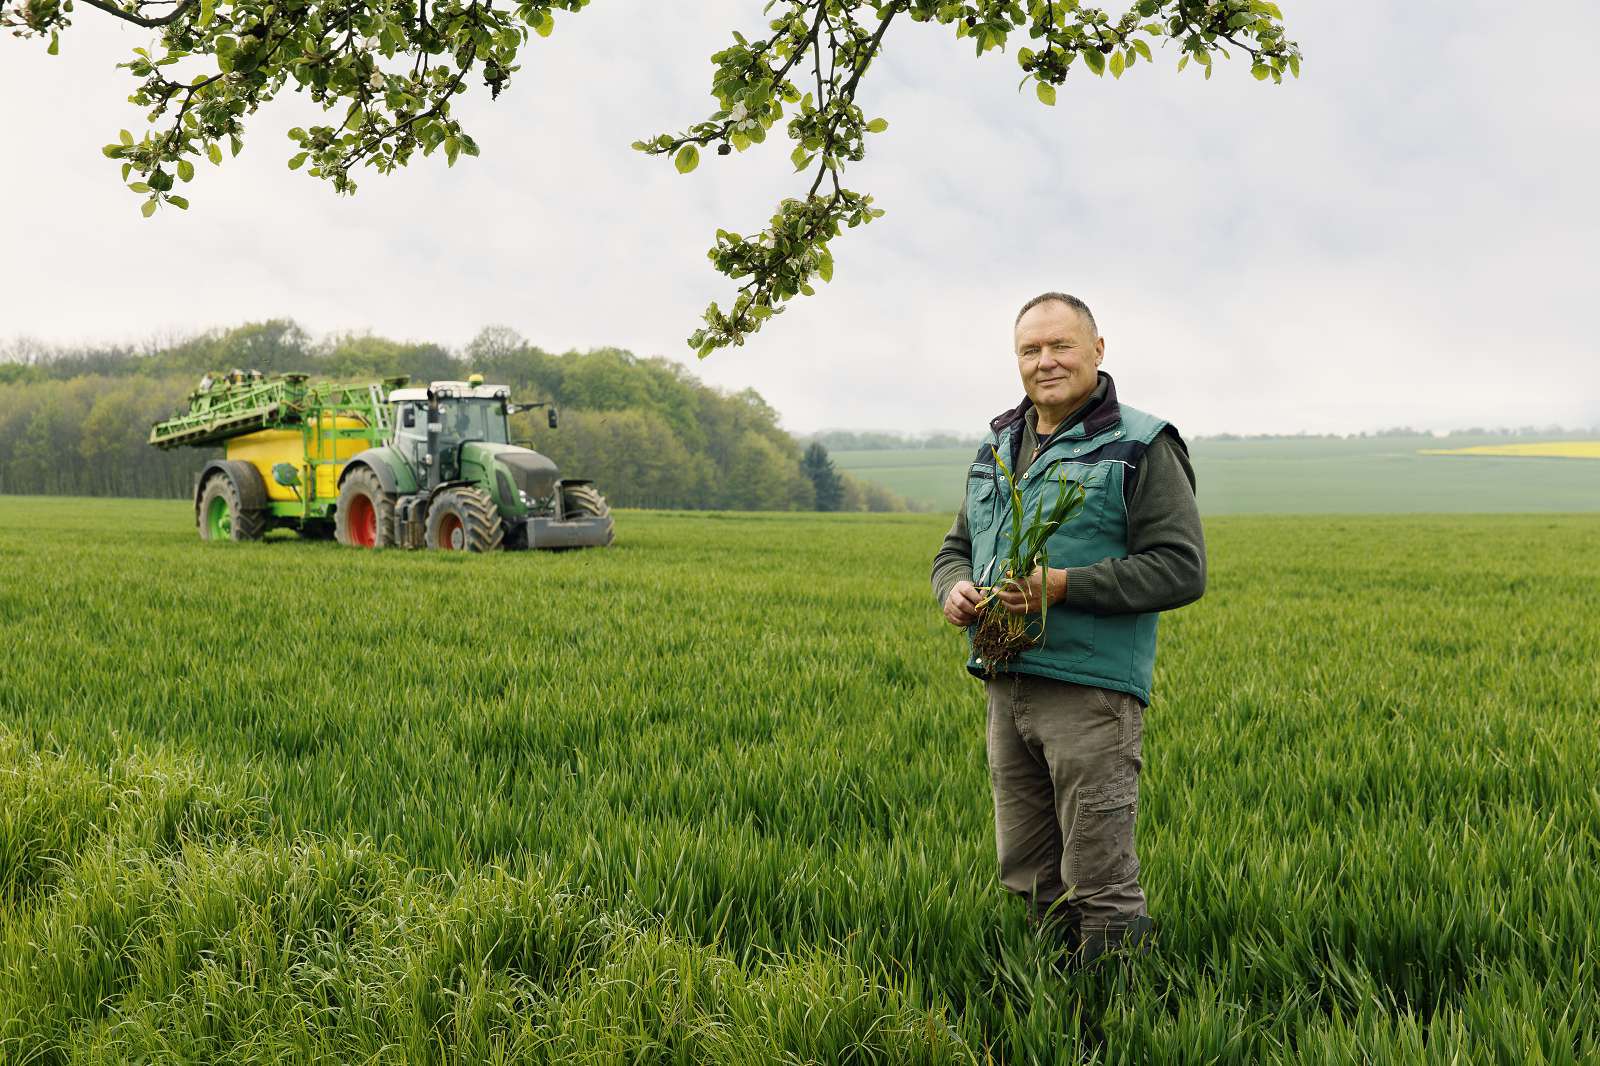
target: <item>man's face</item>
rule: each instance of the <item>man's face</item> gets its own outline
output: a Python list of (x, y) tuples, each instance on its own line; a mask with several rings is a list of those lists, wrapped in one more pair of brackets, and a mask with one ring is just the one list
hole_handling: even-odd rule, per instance
[(1014, 339), (1019, 371), (1026, 394), (1036, 406), (1064, 414), (1085, 400), (1097, 386), (1097, 370), (1103, 358), (1104, 341), (1095, 335), (1087, 317), (1060, 301), (1048, 300), (1030, 309), (1016, 324)]

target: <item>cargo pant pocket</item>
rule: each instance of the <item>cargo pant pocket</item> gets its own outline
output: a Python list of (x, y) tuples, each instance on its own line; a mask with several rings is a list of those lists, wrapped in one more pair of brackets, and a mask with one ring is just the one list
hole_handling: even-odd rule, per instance
[(1070, 883), (1082, 886), (1096, 886), (1126, 882), (1137, 879), (1138, 867), (1134, 838), (1137, 805), (1136, 785), (1119, 783), (1082, 789), (1078, 795), (1072, 833)]

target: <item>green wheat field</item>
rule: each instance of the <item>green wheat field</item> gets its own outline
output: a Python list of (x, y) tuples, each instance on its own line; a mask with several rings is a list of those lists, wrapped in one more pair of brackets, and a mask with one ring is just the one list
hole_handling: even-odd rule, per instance
[(1147, 713), (1138, 848), (1159, 942), (1150, 957), (1096, 974), (1061, 974), (996, 883), (980, 686), (961, 670), (963, 637), (938, 618), (926, 574), (949, 514), (869, 516), (620, 513), (611, 550), (479, 557), (353, 552), (325, 543), (200, 544), (183, 502), (0, 498), (0, 1062), (649, 1063), (1579, 1063), (1600, 1059), (1600, 742), (1600, 519), (1592, 515), (1220, 517), (1207, 520), (1212, 579), (1205, 599), (1163, 618), (1155, 700)]

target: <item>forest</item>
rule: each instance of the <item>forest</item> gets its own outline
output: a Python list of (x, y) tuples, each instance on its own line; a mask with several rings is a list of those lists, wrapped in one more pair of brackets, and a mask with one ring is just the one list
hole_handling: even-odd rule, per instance
[(209, 452), (189, 448), (163, 452), (147, 444), (149, 426), (180, 409), (202, 374), (236, 368), (305, 373), (322, 380), (365, 381), (404, 374), (422, 382), (483, 374), (486, 382), (509, 385), (516, 401), (552, 400), (561, 412), (559, 429), (548, 429), (542, 410), (513, 416), (513, 437), (530, 439), (568, 474), (593, 479), (614, 506), (664, 509), (889, 511), (907, 509), (905, 501), (888, 490), (835, 471), (826, 456), (803, 457), (801, 443), (780, 427), (778, 413), (753, 389), (731, 394), (705, 385), (679, 364), (611, 348), (556, 354), (539, 349), (508, 328), (490, 327), (457, 352), (435, 343), (402, 342), (370, 335), (339, 335), (317, 340), (291, 320), (271, 320), (138, 346), (52, 347), (16, 340), (0, 350), (0, 493), (182, 498), (192, 491), (195, 474)]

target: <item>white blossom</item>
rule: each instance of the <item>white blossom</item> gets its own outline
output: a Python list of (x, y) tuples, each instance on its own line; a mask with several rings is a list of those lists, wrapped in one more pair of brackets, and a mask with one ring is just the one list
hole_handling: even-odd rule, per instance
[(730, 118), (736, 123), (741, 123), (748, 117), (748, 110), (746, 105), (743, 101), (739, 101), (734, 106), (730, 112)]

